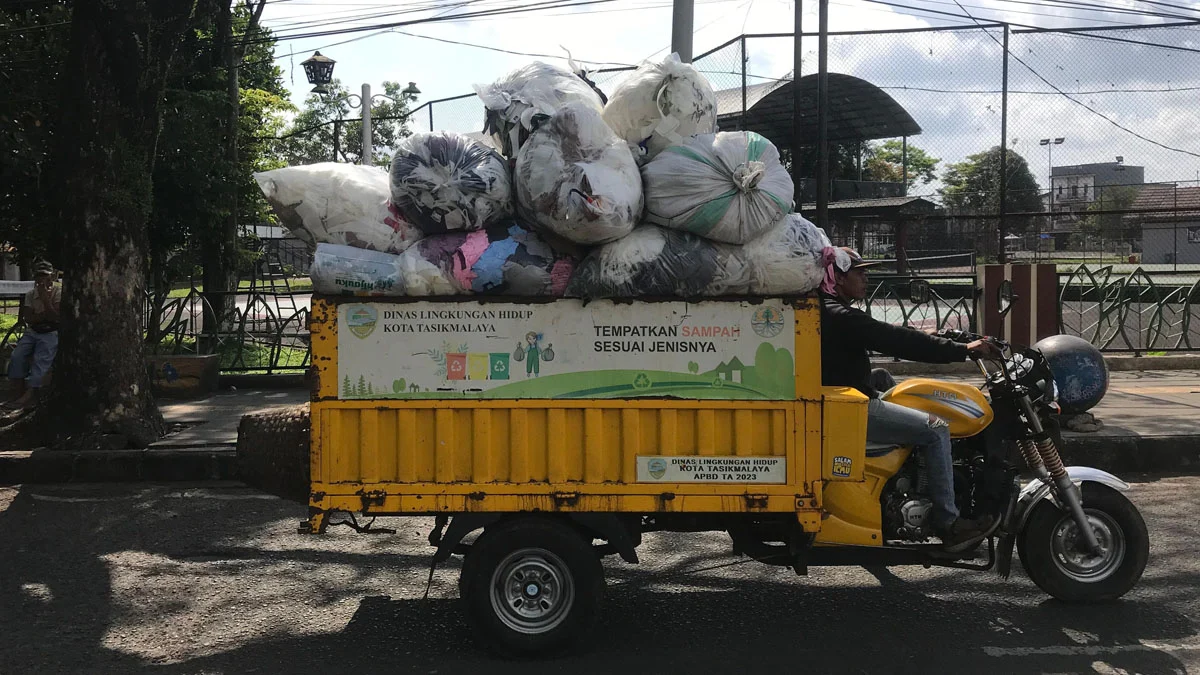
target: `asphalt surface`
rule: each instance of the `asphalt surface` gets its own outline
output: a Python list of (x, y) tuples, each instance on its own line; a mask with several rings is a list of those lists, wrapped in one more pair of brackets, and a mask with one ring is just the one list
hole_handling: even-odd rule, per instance
[(1067, 606), (1043, 595), (1016, 565), (1008, 582), (990, 573), (914, 568), (868, 571), (861, 568), (815, 568), (808, 578), (732, 556), (722, 534), (648, 535), (637, 566), (606, 558), (607, 600), (586, 649), (555, 660), (504, 662), (476, 647), (457, 602), (457, 562), (437, 571), (428, 599), (422, 599), (431, 550), (425, 542), (430, 519), (390, 519), (397, 535), (361, 535), (339, 527), (320, 537), (294, 533), (306, 509), (235, 485), (42, 485), (0, 489), (0, 673), (573, 673), (1167, 673), (1200, 672), (1200, 526), (1200, 477), (1141, 477), (1130, 494), (1151, 527), (1150, 565), (1140, 584), (1121, 601), (1095, 606)]

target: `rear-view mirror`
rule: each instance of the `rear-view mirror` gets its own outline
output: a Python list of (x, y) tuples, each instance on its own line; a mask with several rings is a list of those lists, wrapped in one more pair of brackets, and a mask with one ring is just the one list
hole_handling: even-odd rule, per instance
[(1015, 297), (1011, 280), (1003, 280), (1000, 284), (997, 290), (997, 296), (999, 313), (1002, 318), (1006, 316), (1011, 310)]
[(908, 290), (910, 301), (915, 304), (924, 304), (930, 301), (931, 291), (928, 281), (921, 279), (914, 279), (910, 281)]

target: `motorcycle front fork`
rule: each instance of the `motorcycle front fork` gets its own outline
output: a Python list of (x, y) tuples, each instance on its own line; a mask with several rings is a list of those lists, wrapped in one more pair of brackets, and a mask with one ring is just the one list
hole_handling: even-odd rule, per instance
[(1023, 396), (1018, 400), (1030, 430), (1034, 432), (1033, 440), (1025, 439), (1017, 442), (1026, 462), (1040, 480), (1051, 485), (1055, 495), (1076, 522), (1089, 551), (1094, 554), (1100, 554), (1100, 545), (1083, 509), (1081, 490), (1070, 480), (1053, 439), (1043, 426), (1028, 396)]

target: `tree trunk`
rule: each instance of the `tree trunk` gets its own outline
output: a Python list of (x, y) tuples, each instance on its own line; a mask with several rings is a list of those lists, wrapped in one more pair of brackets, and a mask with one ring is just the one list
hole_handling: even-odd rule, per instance
[(70, 53), (64, 70), (58, 154), (62, 178), (63, 292), (60, 340), (49, 399), (39, 414), (58, 441), (70, 440), (73, 446), (144, 447), (160, 436), (164, 425), (152, 396), (144, 360), (143, 308), (148, 252), (147, 220), (152, 201), (152, 170), (160, 124), (160, 105), (170, 62), (192, 10), (193, 0), (80, 0), (74, 3)]

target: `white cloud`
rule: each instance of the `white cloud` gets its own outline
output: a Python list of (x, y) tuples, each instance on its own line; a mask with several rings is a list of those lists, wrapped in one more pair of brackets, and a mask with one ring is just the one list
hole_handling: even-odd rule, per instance
[[(1001, 48), (979, 30), (973, 31), (830, 37), (830, 67), (881, 85), (908, 110), (925, 131), (911, 141), (949, 163), (1000, 143)], [(563, 45), (577, 58), (628, 64), (665, 53), (670, 41), (670, 9), (664, 0), (622, 0), (556, 16), (525, 14), (459, 23), (432, 23), (401, 29), (413, 33), (525, 52), (561, 54)], [(1045, 182), (1045, 150), (1036, 141), (1045, 136), (1067, 136), (1068, 142), (1055, 148), (1055, 164), (1109, 161), (1121, 154), (1127, 163), (1146, 165), (1147, 180), (1200, 179), (1200, 159), (1158, 148), (1129, 134), (1058, 95), (1011, 93), (1009, 100), (1009, 139)], [(1065, 92), (1200, 87), (1200, 54), (1109, 42), (1059, 34), (1023, 35), (1012, 34), (1011, 51)], [(364, 80), (379, 91), (384, 80), (417, 81), (424, 101), (470, 93), (472, 83), (491, 81), (532, 58), (387, 33), (322, 51), (338, 61), (335, 75), (355, 91)], [(1078, 99), (1150, 139), (1200, 153), (1200, 131), (1195, 112), (1200, 92), (1138, 93), (1080, 94)], [(787, 0), (700, 0), (695, 8), (695, 52), (699, 54), (743, 33), (791, 32), (794, 6)], [(1129, 15), (1068, 12), (987, 0), (962, 1), (974, 15), (1045, 26), (1139, 20)], [(874, 4), (833, 2), (829, 23), (832, 31), (912, 28), (944, 23), (941, 19), (914, 17)], [(780, 78), (792, 69), (791, 39), (761, 39), (749, 41), (750, 74)], [(478, 102), (467, 100), (437, 106), (434, 126), (462, 131), (477, 130), (482, 122)], [(317, 47), (357, 36), (348, 35), (290, 41), (277, 46), (277, 54), (296, 53), (294, 81), (285, 79), (298, 103), (309, 89), (298, 64)], [(1200, 49), (1200, 31), (1192, 29), (1152, 29), (1104, 35)], [(738, 86), (741, 75), (720, 75), (720, 71), (736, 71), (739, 51), (735, 45), (697, 64), (719, 88)], [(267, 25), (283, 23), (286, 16), (310, 15), (317, 19), (338, 8), (271, 3), (266, 12)], [(1010, 91), (1053, 91), (1014, 60), (1010, 65)], [(816, 71), (816, 38), (805, 39), (805, 74)], [(816, 2), (808, 2), (804, 19), (806, 32), (817, 27)], [(928, 8), (959, 12), (953, 4), (927, 4)], [(1052, 16), (1011, 13), (1018, 6)], [(918, 91), (922, 88), (954, 92), (977, 91), (996, 93), (949, 93)], [(1145, 9), (1144, 3), (1120, 2), (1117, 6)], [(289, 76), (293, 59), (282, 59), (280, 63)], [(617, 78), (600, 78), (607, 89)]]

